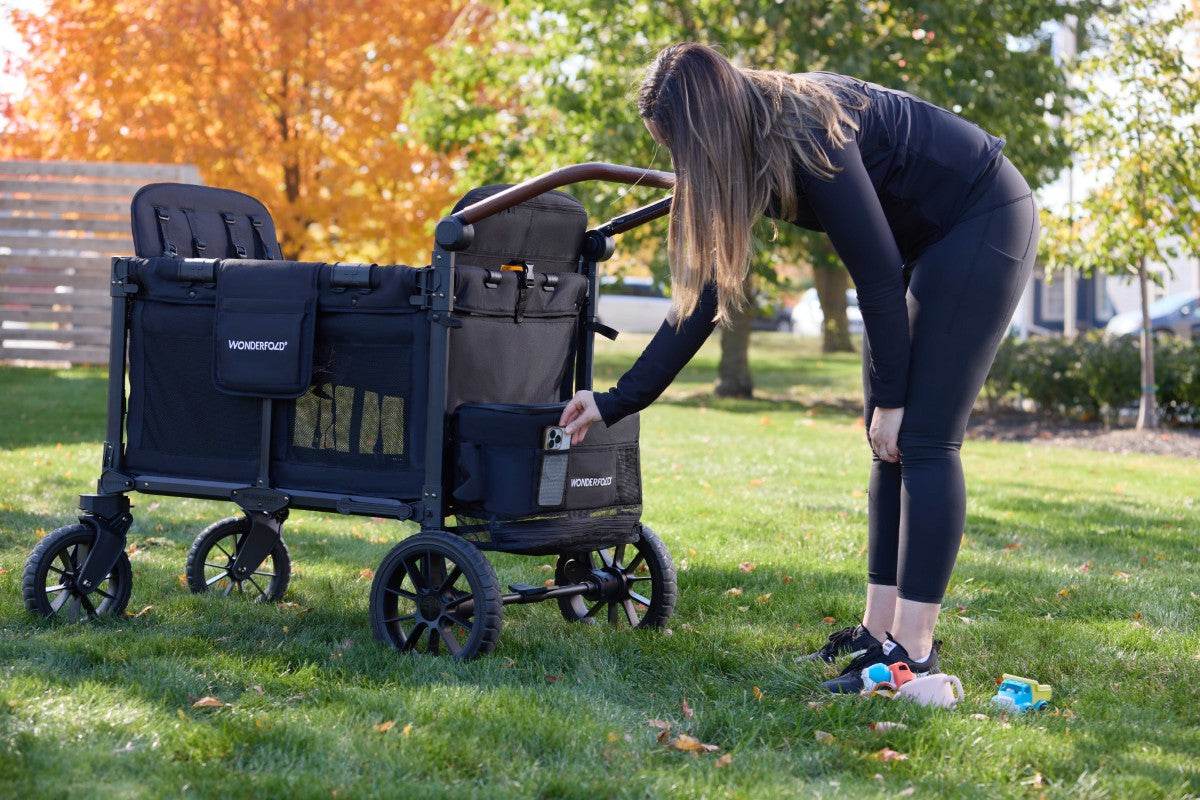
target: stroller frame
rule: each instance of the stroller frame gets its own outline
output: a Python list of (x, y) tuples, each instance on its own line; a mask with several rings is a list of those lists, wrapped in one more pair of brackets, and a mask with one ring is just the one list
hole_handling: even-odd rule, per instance
[[(271, 471), (273, 399), (261, 399), (262, 428), (256, 480), (252, 484), (151, 474), (128, 474), (125, 464), (126, 387), (131, 300), (140, 287), (130, 280), (131, 258), (112, 259), (112, 298), (106, 433), (97, 492), (79, 495), (79, 524), (61, 528), (38, 543), (25, 566), (24, 597), (29, 610), (51, 617), (65, 608), (68, 617), (122, 614), (129, 597), (130, 570), (125, 550), (127, 533), (133, 522), (129, 492), (232, 501), (245, 513), (229, 559), (226, 594), (248, 580), (261, 592), (257, 600), (276, 601), (286, 587), (287, 575), (263, 591), (254, 578), (268, 557), (288, 559), (281, 532), (290, 508), (417, 521), (421, 531), (396, 545), (377, 570), (371, 593), (371, 624), (378, 638), (403, 650), (416, 649), (423, 633), (428, 651), (437, 653), (442, 642), (451, 654), (462, 659), (491, 651), (499, 635), (501, 606), (556, 599), (566, 619), (593, 623), (598, 610), (607, 605), (609, 623), (625, 620), (633, 627), (662, 625), (674, 610), (675, 574), (668, 551), (645, 525), (628, 560), (622, 543), (610, 551), (561, 553), (553, 586), (512, 585), (501, 595), (493, 571), (479, 549), (446, 525), (449, 509), (446, 484), (447, 396), (451, 331), (462, 324), (454, 318), (456, 253), (471, 246), (475, 223), (559, 187), (591, 179), (672, 188), (673, 174), (596, 162), (560, 168), (511, 187), (444, 217), (437, 225), (430, 266), (417, 272), (418, 294), (410, 300), (428, 316), (428, 384), (424, 416), (424, 477), (420, 497), (411, 501), (272, 486)], [(672, 198), (668, 196), (585, 232), (578, 268), (589, 286), (576, 330), (574, 389), (591, 389), (595, 333), (616, 337), (597, 320), (598, 264), (614, 255), (615, 236), (669, 213)], [(370, 288), (370, 265), (332, 264), (332, 284), (348, 288)], [(187, 258), (180, 260), (180, 280), (212, 283), (217, 259)], [(414, 613), (400, 618), (416, 624), (407, 633), (395, 618), (397, 601), (411, 600)], [(48, 561), (63, 564), (57, 587), (46, 587)], [(653, 601), (632, 590), (635, 580), (652, 580)], [(210, 530), (236, 521), (224, 520), (200, 535), (192, 552)], [(640, 620), (633, 606), (635, 599), (647, 609)], [(453, 632), (466, 630), (467, 640), (460, 642)], [(53, 604), (46, 594), (59, 590)]]

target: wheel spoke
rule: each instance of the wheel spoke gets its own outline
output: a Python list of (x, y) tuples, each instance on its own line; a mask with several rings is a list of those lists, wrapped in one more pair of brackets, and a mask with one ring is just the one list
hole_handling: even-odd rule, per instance
[(654, 577), (650, 576), (641, 576), (627, 575), (626, 580), (630, 582), (647, 581), (652, 581)]
[(651, 604), (650, 600), (643, 596), (633, 591), (628, 592), (630, 598), (635, 601), (649, 607)]
[(608, 611), (607, 615), (609, 624), (616, 626), (618, 621), (618, 607), (616, 603), (608, 603)]
[(72, 562), (68, 551), (65, 549), (58, 553), (56, 557), (62, 562), (66, 569), (64, 573), (60, 571), (60, 574), (65, 574), (65, 572), (74, 572), (75, 566)]
[(51, 613), (57, 613), (67, 601), (71, 599), (72, 595), (69, 591), (63, 591), (51, 604)]
[(422, 588), (430, 588), (432, 583), (432, 562), (433, 556), (430, 550), (426, 550), (421, 561), (421, 566)]
[[(471, 623), (460, 617), (454, 614), (446, 613), (445, 618), (454, 623), (460, 626), (469, 632), (471, 631), (472, 627)], [(449, 630), (444, 630), (443, 633), (447, 634)]]
[(228, 578), (228, 572), (223, 572), (210, 579), (206, 580), (205, 587), (211, 587), (215, 583), (223, 579)]
[(239, 582), (235, 581), (231, 579), (229, 584), (226, 587), (222, 595), (224, 597), (229, 597), (233, 590), (235, 586), (240, 586)]
[(48, 594), (61, 591), (67, 588), (64, 584), (59, 584), (54, 586), (49, 586), (44, 589), (44, 592)]
[(447, 648), (453, 656), (458, 656), (462, 649), (460, 644), (452, 632), (449, 628), (440, 628), (441, 635), (446, 644)]
[(474, 595), (468, 593), (449, 602), (444, 604), (443, 608), (447, 611), (458, 608), (461, 605), (474, 599)]
[(599, 601), (584, 615), (583, 619), (593, 618), (602, 606), (604, 606), (604, 601)]
[(233, 560), (233, 556), (224, 549), (221, 545), (219, 541), (213, 543), (213, 547), (220, 551), (225, 557), (231, 561)]
[(271, 573), (259, 571), (255, 571), (251, 574), (264, 577), (273, 578), (277, 577), (275, 573)]
[(81, 595), (80, 598), (84, 607), (87, 611), (89, 617), (93, 617), (97, 616), (97, 611), (87, 595)]
[(223, 565), (204, 562), (204, 566), (222, 570), (226, 570), (230, 567), (230, 563), (223, 564)]
[(628, 620), (631, 627), (637, 627), (640, 621), (632, 600), (627, 599), (622, 603)]
[(623, 571), (628, 575), (633, 574), (645, 559), (643, 553), (639, 552), (630, 563), (629, 565), (625, 567)]
[(385, 587), (385, 591), (403, 598), (414, 601), (417, 600), (417, 595), (400, 589), (393, 589), (389, 587)]
[(52, 564), (48, 564), (48, 569), (53, 571), (60, 575), (68, 574), (63, 570), (59, 569)]
[(415, 590), (422, 588), (420, 581), (419, 567), (415, 566), (416, 562), (419, 561), (419, 556), (410, 560), (402, 560), (401, 564)]
[(386, 624), (395, 624), (393, 623), (409, 620), (415, 620), (415, 614), (408, 614), (406, 615), (385, 619), (382, 621)]
[(452, 587), (457, 580), (462, 574), (462, 568), (457, 564), (455, 564), (453, 569), (441, 584), (438, 590), (439, 593), (445, 592)]
[(72, 595), (71, 601), (67, 608), (67, 616), (70, 621), (74, 622), (79, 620), (80, 616), (82, 596), (80, 595)]
[(433, 655), (438, 655), (439, 652), (441, 636), (439, 627), (434, 626), (429, 629), (428, 643), (427, 646), (427, 652)]
[(114, 600), (115, 596), (97, 587), (94, 591), (109, 600)]
[(247, 576), (247, 580), (249, 580), (255, 587), (259, 592), (261, 597), (265, 599), (268, 597), (267, 592), (265, 592), (259, 584), (254, 580), (252, 576)]
[(597, 551), (605, 567), (612, 567), (614, 562), (613, 561), (612, 555), (606, 548), (601, 550)]
[(624, 559), (626, 545), (624, 543), (620, 543), (615, 547), (614, 565), (619, 567)]
[(405, 651), (410, 651), (415, 648), (421, 636), (426, 629), (427, 625), (423, 622), (417, 622), (406, 637), (401, 649)]

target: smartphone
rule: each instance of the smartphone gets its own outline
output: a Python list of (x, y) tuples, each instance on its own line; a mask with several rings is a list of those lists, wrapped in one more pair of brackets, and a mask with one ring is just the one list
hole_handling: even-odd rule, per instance
[(543, 433), (543, 450), (569, 450), (571, 442), (570, 437), (561, 426), (548, 426)]

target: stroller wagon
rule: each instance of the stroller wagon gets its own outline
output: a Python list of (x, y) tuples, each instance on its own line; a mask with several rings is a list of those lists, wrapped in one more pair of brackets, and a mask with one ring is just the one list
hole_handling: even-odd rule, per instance
[[(673, 613), (677, 585), (670, 554), (642, 522), (637, 417), (593, 426), (584, 444), (571, 448), (555, 425), (574, 390), (591, 387), (594, 334), (615, 335), (596, 320), (597, 264), (613, 255), (615, 235), (668, 213), (670, 196), (588, 231), (583, 205), (555, 188), (593, 178), (668, 188), (671, 174), (594, 162), (563, 168), (513, 187), (486, 187), (469, 192), (437, 227), (430, 267), (283, 261), (269, 213), (259, 201), (235, 191), (177, 184), (154, 184), (140, 189), (131, 206), (136, 257), (114, 257), (107, 428), (98, 491), (80, 496), (79, 522), (56, 530), (36, 544), (25, 568), (24, 601), (32, 613), (76, 619), (123, 612), (130, 596), (131, 570), (124, 543), (132, 521), (129, 492), (233, 501), (243, 514), (216, 522), (198, 535), (187, 557), (186, 582), (193, 592), (239, 593), (267, 603), (281, 599), (290, 578), (290, 558), (281, 533), (290, 508), (416, 521), (421, 531), (396, 544), (376, 570), (368, 603), (376, 637), (402, 650), (446, 651), (460, 659), (491, 651), (499, 636), (503, 606), (554, 599), (567, 621), (659, 626)], [(553, 583), (501, 588), (483, 550), (557, 556)]]

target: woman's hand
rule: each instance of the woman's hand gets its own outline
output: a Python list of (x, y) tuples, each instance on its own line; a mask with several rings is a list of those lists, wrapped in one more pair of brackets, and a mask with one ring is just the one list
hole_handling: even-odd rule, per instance
[(595, 401), (593, 391), (579, 390), (568, 403), (560, 418), (559, 425), (564, 427), (567, 434), (571, 436), (571, 445), (578, 445), (583, 441), (590, 426), (602, 418)]
[(873, 411), (869, 434), (869, 440), (873, 450), (880, 459), (894, 463), (899, 462), (901, 456), (898, 446), (898, 436), (904, 414), (904, 408), (877, 408)]

